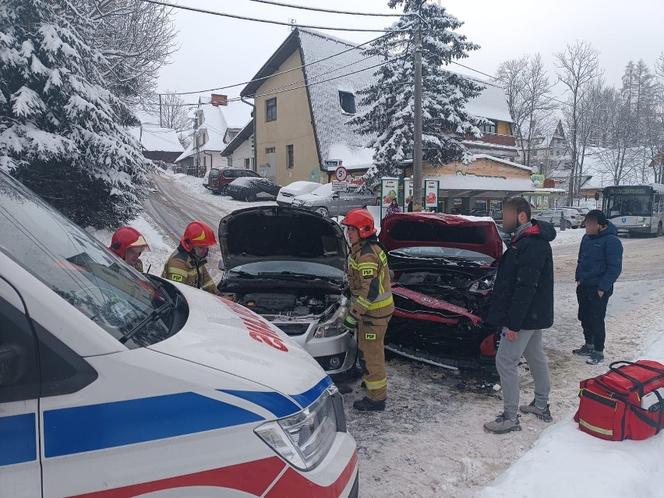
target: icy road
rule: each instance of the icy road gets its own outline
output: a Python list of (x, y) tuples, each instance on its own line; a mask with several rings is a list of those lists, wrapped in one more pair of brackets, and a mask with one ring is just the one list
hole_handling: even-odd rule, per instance
[[(482, 387), (471, 380), (435, 368), (397, 359), (388, 361), (389, 401), (386, 413), (356, 415), (351, 408), (352, 401), (362, 396), (360, 389), (345, 397), (349, 429), (359, 444), (362, 497), (438, 497), (461, 498), (474, 496), (530, 448), (547, 424), (534, 418), (523, 417), (521, 432), (500, 436), (483, 433), (482, 423), (494, 417), (502, 408), (500, 394), (490, 385)], [(622, 239), (625, 247), (624, 270), (609, 306), (607, 325), (607, 361), (633, 358), (659, 331), (664, 333), (664, 324), (653, 328), (664, 289), (664, 238), (656, 239)], [(555, 418), (571, 417), (577, 404), (578, 380), (602, 373), (607, 367), (591, 367), (571, 355), (571, 350), (581, 344), (582, 336), (576, 317), (574, 270), (581, 231), (561, 233), (561, 240), (554, 244), (556, 279), (556, 324), (545, 335), (546, 350), (550, 360), (553, 389), (551, 410)], [(191, 218), (201, 219), (216, 228), (221, 217), (236, 209), (250, 205), (213, 195), (202, 187), (202, 180), (180, 175), (164, 175), (155, 178), (155, 191), (145, 206), (146, 214), (163, 234), (175, 240)], [(531, 400), (532, 386), (528, 384), (529, 376), (524, 375), (524, 403)], [(215, 271), (218, 258), (218, 250), (210, 256), (210, 268)]]

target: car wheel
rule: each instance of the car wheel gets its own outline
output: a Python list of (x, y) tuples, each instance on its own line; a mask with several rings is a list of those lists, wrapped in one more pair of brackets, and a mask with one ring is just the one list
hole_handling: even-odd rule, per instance
[(320, 207), (316, 209), (315, 212), (323, 216), (324, 217), (328, 217), (329, 213), (328, 209), (324, 207)]

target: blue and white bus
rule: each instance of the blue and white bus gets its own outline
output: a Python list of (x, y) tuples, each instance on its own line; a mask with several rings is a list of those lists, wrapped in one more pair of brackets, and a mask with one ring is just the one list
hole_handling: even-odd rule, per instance
[(652, 235), (657, 236), (664, 234), (664, 184), (652, 184), (650, 185), (614, 186), (605, 187), (603, 193), (603, 210), (609, 219), (617, 228), (619, 233)]

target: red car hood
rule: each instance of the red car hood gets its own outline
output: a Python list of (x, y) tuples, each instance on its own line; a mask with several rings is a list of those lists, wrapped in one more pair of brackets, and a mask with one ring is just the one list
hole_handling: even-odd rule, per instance
[(379, 239), (388, 251), (410, 247), (446, 247), (462, 249), (473, 251), (488, 255), (497, 261), (501, 258), (503, 250), (503, 243), (495, 223), (485, 218), (476, 218), (433, 213), (400, 213), (389, 216), (382, 221)]

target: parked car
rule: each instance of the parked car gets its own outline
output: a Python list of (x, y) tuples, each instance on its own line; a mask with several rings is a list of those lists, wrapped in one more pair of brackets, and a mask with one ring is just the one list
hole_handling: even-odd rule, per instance
[(389, 266), (394, 273), (392, 290), (396, 307), (386, 337), (386, 348), (398, 354), (436, 365), (458, 367), (467, 362), (475, 364), (481, 359), (493, 360), (496, 352), (497, 340), (496, 330), (483, 324), (482, 318), (487, 310), (498, 263), (503, 253), (503, 243), (495, 222), (487, 220), (473, 220), (460, 216), (429, 213), (401, 213), (384, 220), (379, 238), (388, 251)]
[(330, 375), (347, 371), (355, 364), (357, 347), (354, 337), (341, 326), (347, 310), (348, 284), (345, 271), (347, 248), (342, 229), (336, 222), (309, 211), (279, 206), (265, 206), (237, 210), (220, 221), (219, 232), (222, 257), (220, 268), (225, 272), (217, 288), (235, 302), (261, 315), (287, 334), (314, 357)]
[(281, 188), (269, 179), (261, 177), (241, 177), (236, 179), (228, 185), (227, 192), (230, 196), (237, 200), (253, 202), (259, 200), (275, 200)]
[(334, 191), (332, 182), (324, 185), (322, 185), (311, 193), (298, 196), (293, 200), (292, 207), (298, 207), (314, 211), (324, 216), (329, 217), (344, 216), (350, 209), (359, 208), (371, 205), (379, 205), (379, 199), (377, 195), (373, 193), (371, 189), (363, 185), (348, 185), (344, 190), (338, 191)]
[(257, 173), (249, 169), (233, 168), (227, 168), (221, 169), (213, 168), (209, 171), (207, 182), (204, 186), (215, 194), (227, 195), (228, 185), (236, 179), (242, 177), (261, 177)]
[(539, 221), (545, 221), (559, 227), (561, 226), (561, 217), (562, 217), (565, 228), (578, 228), (581, 224), (583, 220), (583, 217), (576, 208), (556, 208), (552, 209), (546, 209), (532, 216)]
[(140, 496), (312, 496), (357, 497), (358, 466), (355, 440), (346, 431), (342, 397), (317, 363), (278, 328), (248, 309), (189, 286), (138, 273), (92, 237), (10, 177), (0, 171), (0, 232), (9, 235), (0, 238), (0, 497), (19, 498), (78, 496), (117, 497)]
[(321, 186), (321, 184), (316, 182), (302, 181), (297, 181), (281, 188), (277, 197), (277, 203), (282, 206), (290, 206), (293, 202), (294, 198), (300, 195), (308, 194)]

